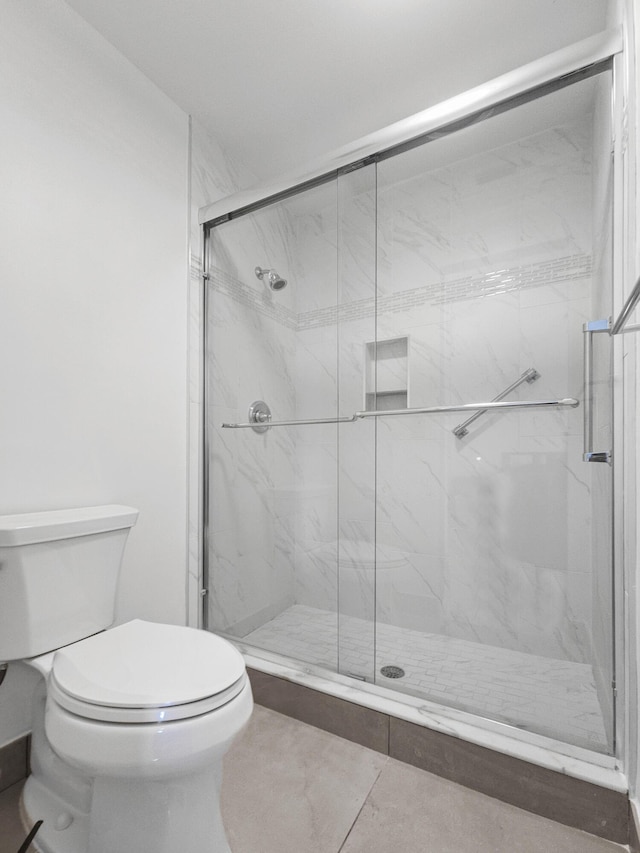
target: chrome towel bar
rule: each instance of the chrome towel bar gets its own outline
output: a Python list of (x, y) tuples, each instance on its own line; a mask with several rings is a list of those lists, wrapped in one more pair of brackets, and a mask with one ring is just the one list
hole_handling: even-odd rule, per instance
[(351, 416), (336, 418), (331, 418), (273, 421), (261, 418), (245, 423), (222, 423), (221, 427), (227, 429), (245, 429), (259, 426), (263, 428), (285, 426), (344, 423), (350, 423), (362, 419), (392, 416), (447, 413), (456, 412), (481, 412), (489, 410), (501, 410), (535, 408), (576, 408), (579, 404), (579, 400), (569, 397), (555, 400), (519, 401), (494, 401), (445, 406), (426, 407), (388, 410), (358, 411)]
[(266, 429), (270, 427), (306, 425), (343, 423), (352, 422), (356, 420), (356, 415), (348, 417), (293, 420), (274, 421), (268, 420), (259, 420), (242, 423), (222, 423), (221, 427), (227, 429), (239, 429), (254, 428), (259, 425)]
[(421, 414), (434, 414), (441, 413), (475, 411), (481, 412), (485, 410), (554, 407), (564, 407), (575, 408), (580, 404), (576, 398), (563, 398), (558, 400), (518, 401), (494, 401), (445, 406), (375, 411), (355, 412), (354, 419), (387, 416)]

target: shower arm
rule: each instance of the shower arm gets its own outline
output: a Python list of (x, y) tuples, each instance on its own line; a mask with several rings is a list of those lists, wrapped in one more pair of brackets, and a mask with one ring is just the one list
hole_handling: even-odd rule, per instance
[(258, 423), (264, 427), (291, 426), (319, 424), (350, 423), (362, 419), (392, 416), (447, 413), (456, 412), (479, 412), (490, 410), (538, 408), (575, 408), (580, 404), (577, 399), (569, 397), (556, 400), (522, 401), (493, 401), (446, 406), (385, 410), (358, 411), (349, 417), (278, 421), (273, 421), (260, 417), (252, 422), (242, 423), (222, 423), (222, 428), (229, 429), (239, 429), (254, 428)]

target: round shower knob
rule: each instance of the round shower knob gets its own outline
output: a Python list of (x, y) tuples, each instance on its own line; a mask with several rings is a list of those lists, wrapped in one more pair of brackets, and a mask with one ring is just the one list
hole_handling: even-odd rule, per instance
[(248, 412), (248, 421), (253, 424), (252, 429), (256, 432), (260, 433), (265, 432), (269, 429), (269, 422), (271, 418), (271, 411), (268, 405), (264, 401), (256, 400), (250, 406)]

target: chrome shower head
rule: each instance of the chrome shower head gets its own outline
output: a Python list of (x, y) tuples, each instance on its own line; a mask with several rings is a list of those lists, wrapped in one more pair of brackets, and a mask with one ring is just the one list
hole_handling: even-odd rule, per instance
[(278, 291), (284, 289), (287, 285), (287, 281), (278, 275), (278, 273), (273, 269), (264, 269), (258, 266), (256, 266), (254, 271), (256, 276), (260, 279), (264, 281), (267, 286), (273, 291)]

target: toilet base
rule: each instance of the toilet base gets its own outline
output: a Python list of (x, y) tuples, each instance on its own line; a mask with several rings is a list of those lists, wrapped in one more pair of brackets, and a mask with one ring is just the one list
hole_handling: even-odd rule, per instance
[(174, 853), (231, 853), (225, 834), (219, 807), (222, 767), (218, 765), (198, 773), (161, 781), (145, 781), (104, 777), (95, 779), (91, 816), (72, 811), (67, 804), (31, 776), (25, 785), (21, 806), (22, 819), (27, 829), (40, 819), (44, 821), (33, 843), (40, 853)]
[(222, 768), (218, 765), (199, 773), (160, 781), (147, 781), (142, 784), (137, 780), (102, 777), (95, 780), (88, 853), (128, 853), (135, 851), (146, 853), (230, 853), (219, 808)]
[[(20, 804), (20, 815), (26, 834), (38, 819), (44, 821), (31, 845), (41, 853), (88, 853), (89, 819), (88, 814), (80, 813), (54, 794), (37, 778), (30, 776), (25, 783)], [(56, 829), (56, 826), (67, 822), (64, 816), (71, 817), (71, 823), (64, 829)]]

